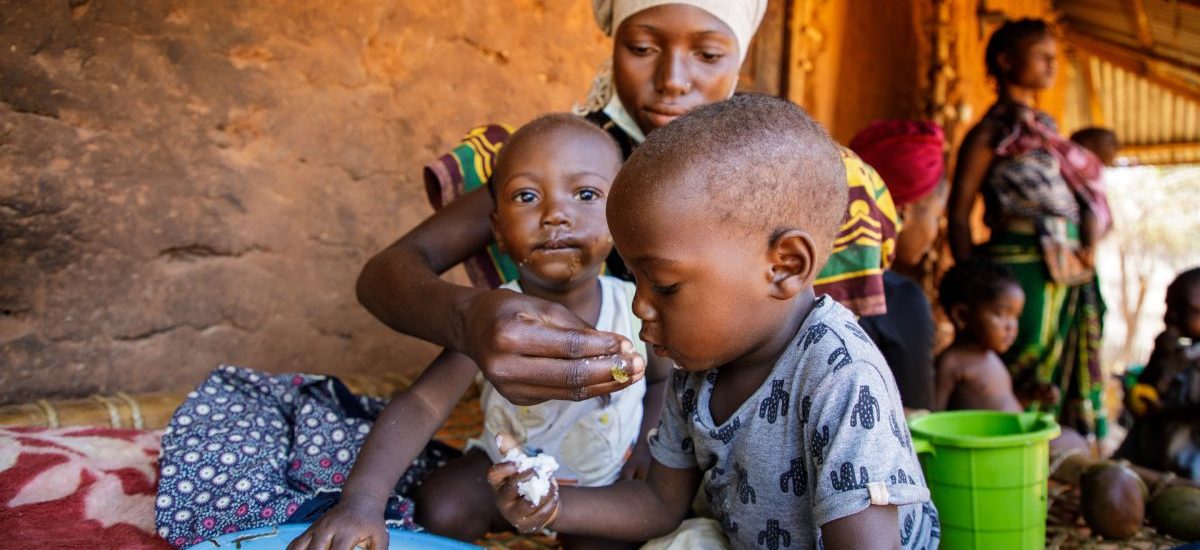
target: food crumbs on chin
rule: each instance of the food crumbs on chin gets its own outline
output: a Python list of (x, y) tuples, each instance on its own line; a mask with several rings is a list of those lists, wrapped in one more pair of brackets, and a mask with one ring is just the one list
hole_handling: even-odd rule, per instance
[(578, 276), (581, 270), (582, 266), (581, 260), (579, 254), (575, 252), (571, 258), (568, 270), (569, 272), (569, 277), (573, 279)]

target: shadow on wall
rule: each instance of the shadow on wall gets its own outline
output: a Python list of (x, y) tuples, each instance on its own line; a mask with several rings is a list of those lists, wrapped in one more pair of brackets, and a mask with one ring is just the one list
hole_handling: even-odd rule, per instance
[(272, 371), (368, 373), (389, 369), (415, 373), (434, 355), (432, 346), (393, 334), (363, 311), (354, 298), (353, 281), (366, 259), (430, 213), (420, 183), (420, 168), (475, 124), (496, 121), (518, 124), (544, 111), (568, 109), (582, 95), (610, 46), (593, 25), (588, 2), (409, 0), (404, 2), (220, 1), (198, 3), (120, 0), (100, 2), (6, 2), (0, 34), (0, 375), (0, 402), (104, 392), (187, 388), (221, 361)]

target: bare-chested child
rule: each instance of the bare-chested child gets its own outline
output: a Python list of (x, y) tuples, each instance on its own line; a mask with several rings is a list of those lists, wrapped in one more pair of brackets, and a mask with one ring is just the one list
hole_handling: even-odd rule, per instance
[[(490, 190), (496, 200), (491, 222), (497, 243), (518, 264), (519, 280), (501, 287), (562, 304), (590, 326), (623, 336), (633, 351), (641, 323), (631, 313), (634, 285), (600, 274), (613, 245), (605, 216), (608, 193), (622, 160), (618, 146), (606, 132), (575, 115), (557, 114), (540, 117), (517, 131), (500, 152)], [(554, 479), (564, 485), (595, 486), (644, 475), (651, 462), (646, 434), (657, 422), (671, 365), (665, 359), (636, 356), (633, 364), (614, 364), (611, 394), (576, 402), (554, 401), (536, 404), (510, 402), (488, 383), (483, 386), (480, 402), (486, 420), (483, 433), (464, 455), (429, 476), (414, 494), (416, 522), (434, 533), (469, 541), (508, 525), (494, 503), (486, 477), (488, 468), (503, 456), (494, 442), (497, 432), (516, 434), (520, 446), (545, 452), (561, 465)], [(448, 416), (479, 370), (466, 356), (448, 350), (436, 359), (408, 390), (395, 396), (376, 421), (347, 481), (340, 502), (290, 545), (289, 549), (349, 550), (357, 546), (378, 550), (387, 546), (383, 508), (396, 481)], [(610, 544), (588, 536), (564, 539), (567, 549)]]
[(1000, 357), (1013, 343), (1017, 335), (1018, 321), (1025, 302), (1024, 293), (1011, 272), (1006, 267), (981, 260), (967, 260), (954, 266), (944, 275), (939, 288), (939, 300), (956, 328), (955, 341), (936, 359), (935, 410), (960, 409), (985, 409), (1020, 412), (1022, 407), (1014, 392), (1010, 373)]

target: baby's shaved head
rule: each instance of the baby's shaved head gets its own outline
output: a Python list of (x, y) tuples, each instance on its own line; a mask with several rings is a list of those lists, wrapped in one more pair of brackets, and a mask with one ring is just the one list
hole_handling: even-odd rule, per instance
[(846, 174), (840, 150), (824, 128), (799, 107), (787, 101), (761, 94), (739, 94), (728, 100), (700, 107), (649, 135), (622, 168), (613, 187), (611, 201), (626, 204), (648, 201), (704, 200), (713, 223), (710, 230), (737, 231), (768, 244), (787, 229), (801, 229), (812, 235), (824, 260), (846, 212), (847, 196)]
[[(597, 150), (596, 154), (608, 154), (613, 157), (618, 166), (621, 160), (621, 148), (608, 132), (593, 124), (583, 117), (568, 113), (550, 113), (538, 117), (521, 127), (511, 135), (498, 154), (492, 180), (494, 184), (503, 185), (513, 168), (514, 158), (518, 156), (517, 152), (524, 146), (534, 142), (554, 132), (570, 130), (582, 136), (590, 136), (596, 139), (596, 145), (605, 150)], [(496, 185), (487, 185), (490, 194), (495, 198), (496, 194)]]

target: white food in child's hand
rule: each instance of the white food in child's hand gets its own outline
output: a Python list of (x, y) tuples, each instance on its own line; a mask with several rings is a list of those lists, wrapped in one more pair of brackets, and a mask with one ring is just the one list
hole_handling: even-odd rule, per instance
[(517, 488), (520, 495), (533, 505), (537, 505), (549, 493), (551, 485), (554, 481), (553, 475), (560, 466), (554, 457), (546, 454), (540, 454), (532, 456), (527, 455), (515, 446), (504, 455), (503, 460), (515, 464), (520, 472), (532, 470), (534, 475), (529, 478), (518, 483)]

